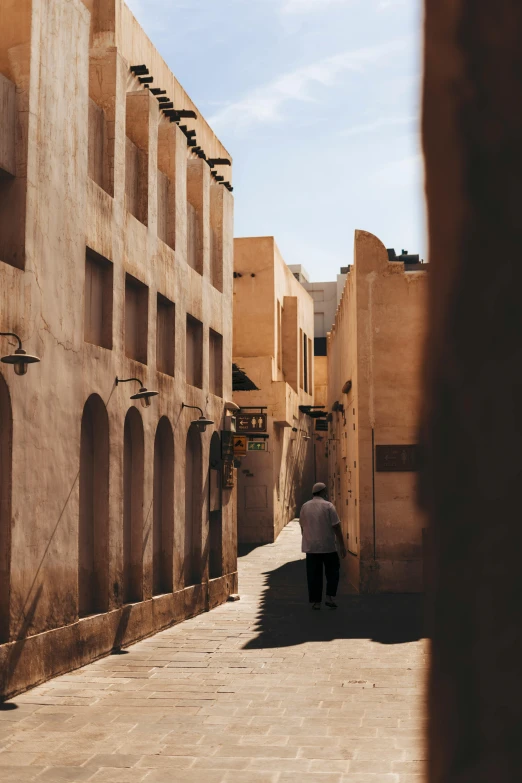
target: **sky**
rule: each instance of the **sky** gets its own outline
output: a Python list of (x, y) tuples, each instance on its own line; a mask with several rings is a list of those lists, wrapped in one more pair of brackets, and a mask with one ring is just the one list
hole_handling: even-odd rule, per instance
[(386, 246), (426, 256), (422, 161), (419, 136), (422, 25), (420, 0), (126, 0), (129, 6), (175, 75), (232, 156), (234, 162), (235, 236), (274, 236), (287, 264), (303, 264), (313, 281), (333, 280), (341, 267), (353, 262), (353, 231), (361, 228), (378, 236)]

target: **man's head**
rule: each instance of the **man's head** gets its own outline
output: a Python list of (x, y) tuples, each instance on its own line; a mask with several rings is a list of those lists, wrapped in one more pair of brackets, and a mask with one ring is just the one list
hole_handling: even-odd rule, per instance
[(312, 493), (314, 497), (321, 497), (325, 498), (327, 493), (327, 489), (325, 484), (321, 482), (319, 482), (313, 485)]

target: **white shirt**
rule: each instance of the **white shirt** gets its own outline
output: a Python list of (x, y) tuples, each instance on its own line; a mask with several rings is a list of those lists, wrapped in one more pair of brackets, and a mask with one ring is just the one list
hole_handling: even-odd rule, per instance
[(333, 528), (341, 523), (335, 508), (332, 503), (319, 496), (315, 496), (301, 507), (300, 520), (302, 531), (302, 552), (307, 553), (323, 554), (337, 551), (336, 538)]

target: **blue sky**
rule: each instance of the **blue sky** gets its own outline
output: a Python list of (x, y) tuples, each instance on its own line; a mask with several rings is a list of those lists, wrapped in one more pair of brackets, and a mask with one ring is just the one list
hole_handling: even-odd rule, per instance
[(176, 76), (234, 158), (235, 236), (274, 235), (287, 264), (303, 264), (314, 281), (334, 279), (340, 266), (352, 262), (354, 229), (365, 229), (377, 235), (386, 246), (425, 254), (423, 175), (419, 141), (421, 0), (126, 0)]

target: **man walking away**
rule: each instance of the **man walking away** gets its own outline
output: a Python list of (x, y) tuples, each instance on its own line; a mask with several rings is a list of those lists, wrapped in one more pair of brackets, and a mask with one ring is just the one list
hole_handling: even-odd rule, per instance
[(346, 558), (346, 551), (340, 521), (334, 505), (328, 501), (325, 483), (316, 483), (312, 489), (313, 498), (302, 506), (299, 520), (302, 532), (302, 550), (306, 555), (306, 565), (309, 599), (314, 610), (321, 610), (323, 587), (323, 566), (325, 571), (326, 581), (326, 595), (325, 606), (331, 609), (336, 609), (337, 605), (335, 601), (339, 581), (340, 563), (337, 546), (342, 557)]

